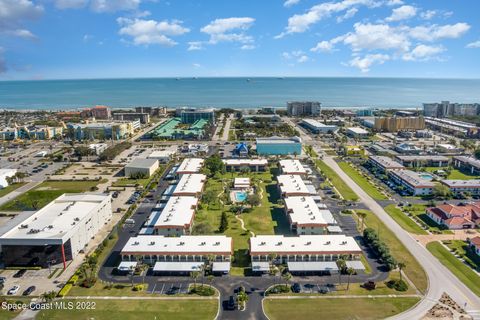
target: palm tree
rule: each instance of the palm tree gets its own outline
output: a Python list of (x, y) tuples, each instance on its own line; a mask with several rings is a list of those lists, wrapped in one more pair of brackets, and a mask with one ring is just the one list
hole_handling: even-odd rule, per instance
[(347, 270), (348, 278), (347, 287), (347, 291), (349, 290), (350, 280), (351, 275), (355, 273), (355, 269), (354, 269), (351, 267), (350, 266)]
[(363, 234), (364, 226), (364, 219), (366, 218), (367, 214), (364, 212), (358, 212), (357, 215), (359, 217), (360, 221), (360, 224), (361, 232), (359, 233)]
[(345, 269), (346, 263), (344, 259), (341, 258), (336, 261), (339, 271), (338, 270), (339, 280), (339, 285), (341, 285), (342, 284), (341, 277), (343, 270)]
[(406, 263), (402, 262), (398, 262), (397, 265), (398, 270), (399, 268), (400, 281), (402, 281), (402, 270), (406, 268)]
[(196, 285), (198, 277), (200, 276), (200, 272), (198, 271), (192, 271), (191, 273), (190, 271), (190, 276), (194, 281), (194, 289), (196, 289)]
[(290, 272), (286, 272), (286, 273), (282, 275), (282, 279), (283, 278), (285, 282), (285, 286), (287, 287), (288, 286), (288, 282), (291, 280), (292, 276)]
[(210, 286), (212, 286), (213, 282), (214, 282), (215, 278), (213, 275), (209, 275), (208, 277), (207, 275), (207, 281), (208, 281)]

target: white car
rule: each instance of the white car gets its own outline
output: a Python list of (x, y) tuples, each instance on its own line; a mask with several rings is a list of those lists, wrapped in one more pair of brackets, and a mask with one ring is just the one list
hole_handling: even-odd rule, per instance
[(9, 290), (7, 294), (10, 295), (14, 295), (19, 291), (20, 287), (21, 286), (16, 285), (14, 286)]

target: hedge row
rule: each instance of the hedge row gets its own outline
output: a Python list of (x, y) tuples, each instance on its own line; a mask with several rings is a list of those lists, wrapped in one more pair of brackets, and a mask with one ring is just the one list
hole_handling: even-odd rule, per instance
[(374, 229), (370, 228), (366, 228), (363, 233), (363, 236), (366, 242), (377, 254), (380, 258), (381, 262), (385, 264), (389, 271), (396, 268), (397, 263), (393, 256), (391, 255), (388, 247), (379, 237), (377, 233)]
[(75, 273), (67, 282), (59, 292), (57, 296), (59, 297), (63, 297), (66, 296), (73, 286), (75, 285), (79, 278), (79, 276)]

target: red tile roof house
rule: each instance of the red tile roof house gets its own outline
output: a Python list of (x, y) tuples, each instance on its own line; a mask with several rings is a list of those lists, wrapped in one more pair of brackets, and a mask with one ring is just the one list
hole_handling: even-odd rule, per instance
[(458, 206), (450, 204), (446, 204), (440, 205), (436, 207), (427, 208), (426, 213), (430, 218), (438, 224), (445, 226), (449, 229), (468, 229), (476, 227), (474, 226), (480, 224), (480, 202), (475, 202), (462, 206)]
[(480, 236), (477, 236), (469, 240), (469, 244), (473, 251), (479, 256), (480, 256)]

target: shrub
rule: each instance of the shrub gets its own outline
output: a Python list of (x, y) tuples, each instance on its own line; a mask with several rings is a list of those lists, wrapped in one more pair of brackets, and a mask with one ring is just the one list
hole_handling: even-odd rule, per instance
[(282, 284), (277, 285), (270, 287), (265, 293), (265, 295), (278, 294), (284, 293), (288, 293), (291, 291), (290, 286)]
[(403, 280), (391, 280), (387, 282), (386, 286), (397, 291), (401, 291), (403, 292), (408, 290), (408, 284)]
[(210, 286), (195, 286), (197, 287), (192, 287), (190, 291), (188, 292), (191, 294), (196, 294), (202, 296), (212, 296), (215, 294), (215, 290)]
[(142, 284), (138, 284), (134, 286), (133, 286), (132, 290), (135, 291), (143, 291), (145, 288), (146, 287)]
[(374, 229), (370, 228), (366, 228), (363, 233), (363, 236), (367, 244), (376, 252), (380, 259), (387, 267), (389, 271), (396, 267), (396, 261), (390, 253), (388, 246), (381, 240), (379, 238), (377, 233)]

